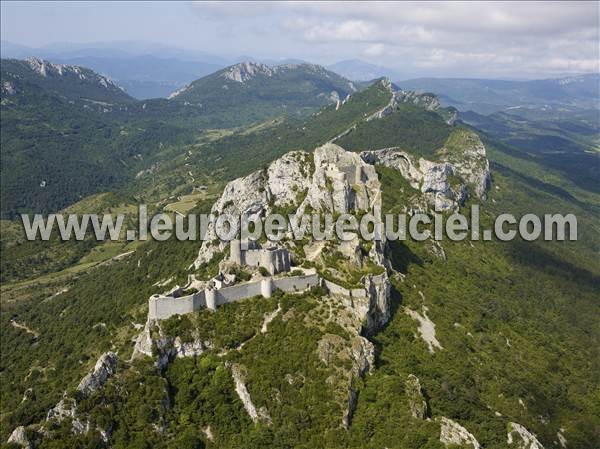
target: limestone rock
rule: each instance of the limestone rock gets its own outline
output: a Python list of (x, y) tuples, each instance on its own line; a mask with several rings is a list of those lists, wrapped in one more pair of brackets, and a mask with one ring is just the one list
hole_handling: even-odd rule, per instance
[(396, 97), (398, 102), (411, 103), (415, 105), (425, 109), (429, 111), (434, 111), (440, 108), (441, 105), (437, 96), (431, 93), (418, 93), (414, 91), (405, 91), (401, 90), (396, 92)]
[(267, 424), (273, 423), (266, 408), (264, 407), (257, 409), (252, 401), (246, 386), (245, 381), (244, 367), (237, 364), (229, 364), (235, 385), (236, 392), (243, 404), (246, 411), (254, 423), (261, 421)]
[(444, 349), (436, 337), (435, 324), (427, 315), (428, 308), (423, 305), (422, 308), (422, 314), (405, 307), (405, 313), (410, 316), (414, 320), (420, 323), (418, 329), (421, 337), (428, 347), (429, 352), (433, 354), (437, 350)]
[(243, 83), (251, 79), (255, 76), (259, 74), (267, 76), (272, 76), (273, 72), (271, 68), (264, 64), (251, 62), (243, 62), (233, 65), (224, 71), (221, 76), (226, 79), (237, 82)]
[(419, 379), (414, 374), (410, 374), (405, 382), (405, 392), (407, 396), (412, 416), (419, 419), (425, 419), (428, 415), (428, 404), (423, 394)]
[(193, 340), (190, 342), (182, 342), (180, 337), (176, 337), (173, 346), (176, 358), (193, 357), (198, 356), (202, 354), (206, 351), (207, 347), (203, 341), (198, 338)]
[(518, 423), (510, 422), (509, 425), (509, 429), (507, 435), (507, 442), (509, 446), (513, 446), (519, 449), (544, 449), (543, 445), (538, 441), (535, 435), (528, 431), (525, 427)]
[(69, 398), (65, 393), (60, 401), (53, 408), (48, 411), (46, 419), (49, 421), (53, 420), (59, 422), (63, 421), (65, 418), (69, 418), (74, 419), (76, 416), (77, 406), (76, 402), (73, 398)]
[(462, 426), (449, 418), (441, 417), (440, 419), (441, 423), (440, 440), (446, 446), (452, 445), (469, 446), (473, 449), (480, 449), (481, 447), (475, 437)]
[(369, 275), (364, 278), (364, 283), (368, 298), (368, 304), (364, 329), (367, 334), (372, 334), (388, 322), (391, 311), (390, 296), (391, 284), (388, 276), (386, 272), (379, 275)]
[(332, 143), (328, 143), (314, 150), (314, 162), (315, 168), (311, 183), (304, 201), (299, 208), (299, 213), (303, 213), (307, 206), (317, 211), (346, 213), (358, 210), (368, 211), (379, 204), (381, 200), (379, 194), (380, 186), (377, 174), (374, 168), (362, 160), (358, 154), (346, 151), (342, 148)]
[(33, 449), (33, 445), (29, 439), (26, 432), (26, 428), (23, 426), (17, 426), (13, 431), (6, 442), (16, 444), (20, 446), (25, 449)]
[(82, 379), (77, 388), (77, 390), (87, 396), (102, 387), (109, 377), (115, 374), (117, 366), (117, 355), (113, 352), (107, 352), (100, 357), (96, 363), (92, 371)]
[(370, 164), (379, 164), (398, 170), (411, 186), (424, 194), (430, 204), (440, 211), (453, 209), (463, 204), (471, 191), (474, 196), (485, 200), (491, 177), (485, 147), (476, 134), (465, 132), (461, 134), (462, 146), (460, 153), (451, 152), (444, 148), (440, 152), (440, 161), (434, 162), (421, 158), (417, 159), (413, 156), (396, 148), (388, 148), (379, 150), (362, 152), (361, 156), (364, 161)]

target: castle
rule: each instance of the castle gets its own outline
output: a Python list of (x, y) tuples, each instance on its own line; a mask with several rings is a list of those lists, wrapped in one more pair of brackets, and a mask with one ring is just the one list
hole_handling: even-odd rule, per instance
[(235, 263), (241, 266), (263, 267), (272, 275), (290, 271), (291, 264), (289, 251), (285, 248), (270, 247), (265, 249), (259, 248), (257, 242), (251, 241), (242, 243), (240, 240), (232, 240), (230, 243), (230, 260)]
[(231, 277), (221, 273), (212, 279), (204, 290), (185, 296), (180, 296), (183, 289), (178, 289), (167, 295), (156, 294), (150, 297), (148, 319), (165, 319), (173, 315), (190, 313), (205, 308), (214, 310), (221, 305), (259, 295), (269, 298), (276, 289), (288, 292), (304, 291), (320, 284), (320, 278), (316, 273), (312, 273), (295, 276), (283, 276), (275, 277), (276, 274), (287, 273), (291, 268), (291, 257), (289, 251), (285, 248), (270, 247), (262, 249), (257, 242), (243, 243), (238, 240), (232, 240), (230, 244), (230, 261), (240, 266), (264, 267), (271, 276), (257, 280), (233, 285)]

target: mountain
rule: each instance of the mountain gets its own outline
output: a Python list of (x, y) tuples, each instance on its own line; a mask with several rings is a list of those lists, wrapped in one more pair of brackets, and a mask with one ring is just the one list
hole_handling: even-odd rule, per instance
[(173, 91), (198, 78), (209, 74), (231, 63), (230, 60), (199, 52), (170, 49), (158, 45), (123, 43), (117, 47), (116, 43), (105, 44), (101, 43), (82, 45), (56, 45), (39, 48), (33, 48), (2, 41), (2, 57), (24, 59), (33, 57), (46, 59), (59, 64), (87, 67), (111, 79), (133, 97), (139, 99), (166, 97)]
[(349, 79), (356, 81), (367, 81), (385, 77), (395, 80), (400, 79), (401, 75), (397, 71), (381, 66), (373, 64), (358, 59), (348, 60), (340, 61), (326, 67), (330, 70), (336, 72)]
[(2, 91), (3, 95), (18, 96), (23, 92), (39, 88), (51, 95), (55, 95), (66, 100), (112, 103), (127, 103), (135, 101), (111, 80), (90, 70), (79, 66), (56, 64), (36, 58), (31, 58), (24, 61), (13, 59), (2, 60)]
[(195, 81), (170, 95), (169, 99), (174, 102), (200, 106), (215, 114), (234, 113), (259, 119), (268, 110), (274, 111), (271, 115), (286, 113), (301, 113), (332, 102), (340, 101), (356, 90), (353, 84), (344, 78), (319, 66), (310, 64), (289, 64), (270, 67), (261, 63), (245, 62), (224, 69)]
[(147, 123), (144, 118), (138, 119), (128, 111), (136, 106), (136, 101), (107, 78), (83, 67), (55, 64), (43, 60), (31, 59), (26, 61), (2, 60), (1, 84), (2, 88), (1, 110), (3, 127), (1, 141), (2, 217), (35, 211), (49, 212), (64, 208), (90, 194), (117, 186), (140, 170), (153, 163), (152, 155), (176, 145), (190, 137), (183, 128), (163, 122)]
[[(27, 90), (2, 92), (2, 158), (2, 195), (12, 186), (2, 203), (30, 211), (68, 201), (67, 213), (132, 213), (138, 203), (148, 204), (151, 212), (301, 214), (315, 211), (362, 216), (376, 205), (385, 213), (425, 213), (432, 219), (479, 205), (481, 226), (491, 229), (498, 214), (576, 214), (578, 241), (473, 240), (395, 241), (284, 239), (274, 243), (261, 238), (250, 251), (218, 239), (211, 224), (206, 242), (189, 240), (97, 242), (92, 234), (82, 241), (27, 241), (17, 220), (2, 220), (2, 272), (0, 388), (0, 438), (3, 447), (60, 448), (305, 448), (398, 449), (463, 447), (473, 449), (594, 448), (600, 446), (598, 388), (600, 195), (586, 183), (576, 182), (576, 164), (558, 165), (533, 137), (561, 135), (572, 144), (591, 145), (597, 125), (588, 111), (519, 109), (519, 115), (482, 116), (443, 107), (436, 95), (402, 90), (384, 78), (345, 98), (308, 110), (323, 86), (346, 86), (321, 68), (302, 68), (292, 74), (256, 64), (219, 72), (172, 99), (93, 104), (78, 90), (42, 80), (26, 84)], [(267, 87), (270, 81), (296, 110), (282, 116)], [(55, 195), (41, 198), (40, 172), (49, 179)], [(237, 299), (209, 310), (211, 291), (216, 299)], [(119, 174), (114, 183), (98, 183), (98, 177)], [(209, 129), (206, 123), (229, 123), (228, 129)]]
[(125, 57), (100, 57), (88, 56), (65, 58), (58, 57), (54, 59), (57, 63), (88, 67), (97, 72), (107, 75), (130, 95), (138, 99), (144, 99), (166, 97), (175, 90), (194, 80), (207, 75), (221, 69), (223, 65), (194, 61), (188, 61), (172, 58), (161, 58), (149, 55)]
[(479, 113), (486, 114), (514, 107), (559, 105), (582, 108), (600, 108), (599, 102), (600, 94), (600, 74), (586, 74), (555, 79), (520, 81), (473, 79), (447, 78), (421, 78), (402, 81), (397, 83), (403, 88), (422, 91), (436, 92), (444, 104), (456, 107), (461, 110), (472, 110)]
[[(452, 209), (478, 204), (483, 226), (490, 227), (498, 213), (575, 213), (581, 235), (578, 241), (389, 241), (376, 244), (358, 239), (328, 242), (282, 239), (270, 253), (290, 255), (291, 265), (273, 278), (266, 266), (240, 262), (229, 244), (218, 240), (137, 242), (126, 248), (118, 241), (116, 251), (102, 243), (63, 271), (30, 272), (16, 282), (3, 283), (2, 319), (3, 353), (0, 372), (2, 440), (39, 448), (106, 447), (119, 448), (247, 447), (374, 448), (460, 447), (500, 449), (554, 447), (592, 448), (600, 444), (597, 393), (598, 287), (599, 197), (538, 160), (521, 157), (518, 149), (450, 119), (434, 96), (401, 91), (385, 80), (306, 116), (291, 116), (228, 132), (200, 135), (197, 140), (173, 148), (170, 159), (143, 173), (126, 187), (124, 196), (92, 197), (73, 206), (73, 210), (115, 211), (128, 206), (128, 199), (146, 194), (159, 211), (168, 205), (151, 196), (156, 187), (164, 200), (185, 183), (190, 192), (200, 182), (215, 186), (216, 197), (199, 196), (193, 212), (293, 213), (304, 210), (361, 214), (380, 204), (384, 213), (421, 211), (433, 216), (435, 205)], [(254, 297), (250, 288), (240, 301), (160, 318), (151, 313), (156, 294), (164, 302), (206, 298), (212, 279), (221, 272), (220, 282), (234, 282), (223, 294), (273, 282), (283, 289)], [(2, 272), (19, 277), (18, 266), (37, 254), (22, 240), (13, 246)], [(267, 74), (237, 72), (242, 85)], [(37, 249), (54, 258), (58, 241)], [(321, 284), (306, 290), (298, 281)], [(82, 253), (69, 245), (72, 257)]]
[(2, 60), (2, 120), (5, 127), (2, 134), (2, 217), (35, 211), (50, 212), (63, 208), (88, 195), (119, 186), (134, 178), (136, 174), (170, 158), (170, 150), (193, 139), (205, 129), (244, 126), (283, 114), (304, 116), (319, 107), (345, 97), (353, 91), (352, 83), (317, 66), (305, 65), (289, 65), (272, 68), (252, 63), (234, 66), (197, 80), (170, 100), (164, 99), (137, 101), (126, 93), (111, 80), (83, 67), (58, 64), (33, 58), (26, 60)]

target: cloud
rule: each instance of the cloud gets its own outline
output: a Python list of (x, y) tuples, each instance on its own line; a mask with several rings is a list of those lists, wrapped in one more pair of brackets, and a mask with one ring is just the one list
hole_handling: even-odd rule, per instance
[[(598, 43), (600, 39), (598, 2), (472, 2), (393, 2), (389, 1), (349, 2), (328, 1), (312, 2), (292, 1), (268, 2), (196, 2), (192, 8), (198, 18), (208, 24), (221, 23), (229, 31), (232, 48), (244, 48), (245, 52), (260, 55), (296, 57), (323, 63), (360, 56), (370, 62), (396, 69), (410, 76), (426, 75), (449, 76), (530, 77), (550, 76), (566, 73), (599, 70)], [(256, 28), (264, 31), (259, 39), (254, 32)]]
[(378, 57), (384, 55), (386, 52), (385, 45), (381, 43), (377, 43), (370, 45), (363, 50), (362, 54), (369, 57)]

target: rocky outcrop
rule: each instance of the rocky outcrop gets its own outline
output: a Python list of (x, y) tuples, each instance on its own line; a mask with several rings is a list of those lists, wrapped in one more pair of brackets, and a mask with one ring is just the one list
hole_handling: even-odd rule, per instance
[(26, 60), (25, 62), (32, 71), (45, 78), (56, 78), (66, 76), (71, 76), (76, 77), (80, 80), (94, 83), (101, 86), (106, 89), (110, 90), (123, 92), (121, 88), (110, 79), (104, 76), (98, 74), (86, 68), (77, 66), (53, 63), (39, 58), (31, 57)]
[(33, 444), (29, 439), (26, 432), (26, 428), (23, 426), (19, 426), (13, 430), (13, 431), (6, 442), (10, 444), (15, 444), (20, 446), (25, 449), (33, 449)]
[(408, 153), (397, 148), (388, 148), (379, 150), (362, 152), (361, 156), (364, 161), (370, 164), (378, 164), (398, 170), (414, 189), (419, 190), (436, 210), (442, 211), (454, 209), (463, 204), (469, 195), (485, 200), (490, 183), (491, 175), (484, 145), (476, 134), (461, 130), (456, 132), (458, 143), (453, 144), (449, 149), (444, 147), (439, 152), (440, 160), (435, 162), (422, 158), (418, 159)]
[(178, 336), (174, 337), (166, 336), (161, 329), (159, 320), (148, 319), (144, 328), (136, 338), (132, 358), (133, 359), (145, 356), (156, 356), (156, 365), (159, 370), (164, 369), (170, 361), (176, 358), (193, 357), (201, 355), (207, 350), (212, 348), (212, 343), (209, 341), (203, 341), (197, 336), (190, 341), (184, 341)]
[(510, 422), (508, 426), (507, 441), (508, 445), (515, 448), (520, 449), (544, 449), (543, 445), (539, 442), (535, 435), (528, 431), (525, 427), (518, 423)]
[(477, 197), (485, 200), (491, 183), (491, 174), (485, 146), (477, 134), (464, 130), (457, 130), (451, 138), (449, 143), (441, 151), (442, 158), (449, 161), (455, 167), (455, 174), (464, 180), (472, 193)]
[(423, 341), (427, 344), (429, 352), (433, 353), (437, 350), (444, 349), (436, 338), (435, 325), (427, 315), (428, 310), (426, 306), (422, 306), (422, 313), (417, 312), (405, 307), (405, 313), (411, 317), (414, 320), (419, 322), (418, 330)]
[(386, 272), (377, 276), (371, 275), (365, 276), (364, 280), (365, 288), (367, 292), (368, 303), (366, 306), (363, 330), (367, 335), (373, 334), (389, 321), (391, 310), (390, 298), (391, 284), (388, 276)]
[(429, 413), (428, 409), (428, 405), (423, 393), (419, 379), (414, 374), (410, 374), (405, 382), (405, 393), (408, 399), (410, 409), (411, 413), (414, 418), (423, 419), (427, 418)]
[(424, 93), (420, 93), (413, 91), (407, 91), (401, 90), (396, 92), (396, 97), (398, 102), (410, 103), (429, 111), (435, 111), (439, 109), (441, 105), (438, 98), (435, 94), (426, 92)]
[(440, 419), (441, 423), (440, 438), (440, 442), (447, 446), (456, 445), (463, 447), (469, 447), (473, 449), (482, 449), (475, 437), (462, 426), (449, 418), (441, 417)]
[(76, 417), (77, 405), (75, 399), (67, 397), (66, 392), (60, 401), (52, 408), (48, 412), (46, 418), (48, 420), (54, 420), (60, 422), (67, 418), (73, 419)]
[(246, 411), (252, 420), (252, 421), (256, 423), (260, 421), (268, 425), (272, 423), (272, 421), (268, 413), (268, 411), (264, 406), (257, 409), (251, 399), (245, 383), (245, 375), (243, 366), (236, 364), (230, 364), (229, 367), (230, 367), (235, 386), (235, 389)]
[(89, 395), (96, 391), (104, 385), (108, 378), (115, 374), (117, 366), (117, 355), (113, 352), (107, 352), (100, 357), (96, 363), (92, 371), (82, 379), (77, 388), (77, 390), (85, 396)]
[(240, 83), (243, 83), (251, 79), (257, 75), (272, 76), (274, 71), (271, 68), (264, 64), (252, 62), (242, 62), (229, 67), (222, 72), (221, 76), (226, 79)]
[[(267, 169), (254, 172), (247, 176), (234, 180), (227, 184), (221, 196), (212, 207), (211, 212), (215, 217), (222, 214), (229, 214), (235, 217), (244, 215), (251, 219), (264, 216), (277, 207), (287, 207), (299, 217), (309, 210), (331, 213), (346, 213), (356, 211), (370, 211), (381, 206), (380, 183), (374, 167), (362, 160), (358, 154), (346, 151), (337, 145), (329, 143), (314, 150), (313, 156), (297, 151), (288, 153), (271, 163)], [(215, 224), (210, 224), (207, 228), (205, 239), (194, 262), (195, 268), (207, 262), (218, 252), (224, 250), (227, 242), (213, 243), (218, 239)]]

